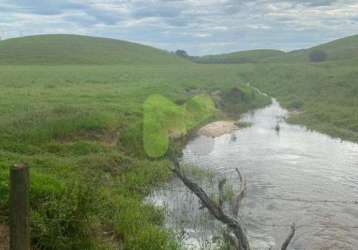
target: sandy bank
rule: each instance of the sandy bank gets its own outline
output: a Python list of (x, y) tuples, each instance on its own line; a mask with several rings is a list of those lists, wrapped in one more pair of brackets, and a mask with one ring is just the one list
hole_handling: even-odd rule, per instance
[(234, 121), (217, 121), (208, 124), (198, 130), (198, 135), (202, 135), (210, 137), (218, 137), (225, 134), (231, 133), (239, 128), (236, 124), (236, 122)]

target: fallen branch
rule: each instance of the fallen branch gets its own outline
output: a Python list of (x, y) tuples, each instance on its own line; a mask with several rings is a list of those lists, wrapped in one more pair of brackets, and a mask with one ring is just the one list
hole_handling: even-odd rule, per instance
[(288, 246), (292, 240), (295, 234), (296, 229), (295, 224), (294, 222), (291, 226), (291, 230), (289, 234), (284, 242), (281, 247), (281, 250), (286, 250)]
[(225, 214), (221, 207), (211, 200), (204, 190), (195, 183), (185, 176), (185, 175), (181, 170), (180, 165), (177, 159), (173, 156), (172, 160), (174, 164), (174, 168), (172, 170), (181, 181), (200, 199), (202, 203), (216, 219), (220, 221), (228, 227), (232, 231), (239, 242), (239, 250), (250, 250), (249, 243), (245, 232), (239, 220)]
[(230, 250), (234, 249), (235, 250), (240, 249), (240, 246), (237, 238), (233, 235), (232, 235), (230, 231), (226, 230), (224, 230), (223, 235), (224, 240), (229, 243), (229, 248)]
[[(233, 248), (240, 250), (250, 250), (250, 247), (246, 233), (241, 224), (238, 217), (238, 214), (241, 203), (241, 201), (244, 197), (246, 190), (246, 181), (244, 177), (236, 167), (236, 172), (238, 173), (240, 181), (240, 189), (238, 194), (236, 197), (236, 202), (234, 203), (233, 214), (234, 217), (229, 216), (223, 212), (224, 196), (224, 186), (227, 180), (225, 179), (220, 180), (218, 185), (219, 193), (219, 200), (218, 204), (209, 198), (205, 191), (199, 186), (188, 178), (185, 175), (182, 171), (179, 163), (176, 157), (171, 157), (171, 159), (175, 167), (171, 169), (174, 173), (184, 184), (187, 187), (198, 197), (201, 202), (201, 208), (207, 208), (212, 215), (218, 220), (225, 224), (229, 230), (224, 232), (224, 238), (230, 243)], [(285, 241), (283, 243), (280, 250), (287, 250), (287, 248), (291, 242), (295, 234), (296, 229), (294, 222), (291, 226), (291, 230)], [(231, 231), (233, 235), (230, 234)]]
[(244, 177), (241, 173), (237, 167), (236, 169), (235, 169), (239, 176), (240, 182), (240, 189), (238, 195), (236, 196), (236, 200), (233, 207), (233, 214), (235, 218), (238, 217), (239, 210), (241, 202), (245, 194), (246, 190), (246, 181)]

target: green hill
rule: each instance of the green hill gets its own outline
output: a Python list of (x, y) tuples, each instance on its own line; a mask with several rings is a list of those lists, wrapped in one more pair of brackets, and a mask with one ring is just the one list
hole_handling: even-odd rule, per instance
[(0, 42), (0, 64), (16, 64), (20, 65), (37, 64), (57, 64), (100, 64), (104, 65), (109, 64), (177, 64), (187, 63), (187, 61), (165, 51), (151, 47), (134, 43), (112, 39), (91, 37), (76, 35), (39, 35), (19, 38), (8, 39)]
[(201, 57), (194, 57), (193, 60), (194, 62), (208, 64), (232, 64), (249, 63), (253, 63), (261, 61), (261, 60), (266, 58), (275, 57), (284, 54), (284, 52), (277, 50), (263, 49), (259, 49), (257, 50), (253, 50), (236, 52), (232, 53), (215, 55), (209, 55)]
[(307, 62), (312, 62), (311, 55), (316, 52), (324, 54), (324, 60), (318, 60), (321, 61), (330, 61), (351, 59), (358, 58), (358, 35), (347, 37), (307, 49), (289, 52), (285, 54), (278, 56), (264, 59), (267, 62), (294, 63)]

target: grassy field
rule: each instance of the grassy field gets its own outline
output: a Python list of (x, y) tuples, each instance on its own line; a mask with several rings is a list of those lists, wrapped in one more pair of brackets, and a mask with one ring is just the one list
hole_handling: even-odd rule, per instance
[[(53, 66), (0, 66), (0, 221), (6, 221), (8, 210), (7, 204), (8, 190), (8, 167), (19, 162), (26, 162), (31, 168), (31, 180), (32, 234), (34, 246), (38, 249), (115, 249), (114, 243), (122, 240), (126, 249), (178, 249), (172, 235), (161, 227), (162, 213), (151, 206), (143, 203), (143, 199), (155, 187), (171, 177), (166, 158), (149, 159), (144, 152), (143, 141), (143, 106), (148, 97), (159, 94), (171, 102), (184, 105), (189, 112), (185, 114), (185, 121), (189, 129), (194, 125), (211, 117), (195, 117), (195, 103), (207, 103), (201, 95), (219, 90), (227, 91), (234, 87), (238, 87), (242, 81), (238, 75), (236, 66), (183, 64), (185, 65), (133, 66), (108, 65), (104, 66), (63, 65)], [(250, 95), (242, 103), (246, 110), (256, 106), (254, 98), (249, 90)], [(268, 100), (258, 100), (257, 105), (264, 105)], [(165, 113), (168, 109), (156, 109), (157, 113)], [(207, 104), (208, 109), (212, 110), (211, 105)]]
[(256, 63), (266, 59), (267, 60), (272, 57), (277, 57), (285, 54), (283, 51), (266, 49), (259, 49), (257, 50), (243, 51), (225, 54), (213, 55), (208, 55), (200, 57), (195, 57), (194, 56), (193, 61), (197, 63), (210, 64), (231, 64), (252, 63)]
[[(300, 112), (290, 118), (292, 122), (304, 124), (313, 129), (358, 142), (358, 59), (330, 60), (320, 63), (308, 63), (304, 61), (293, 63), (196, 64), (163, 51), (140, 45), (113, 40), (75, 36), (41, 36), (4, 41), (0, 42), (0, 177), (0, 224), (7, 223), (8, 176), (9, 166), (21, 162), (27, 163), (31, 168), (32, 239), (35, 249), (117, 249), (119, 242), (127, 249), (180, 249), (173, 235), (162, 227), (163, 212), (142, 201), (152, 189), (171, 178), (169, 163), (164, 156), (153, 160), (147, 155), (162, 156), (169, 144), (168, 138), (169, 132), (175, 132), (183, 135), (199, 124), (221, 115), (209, 98), (211, 93), (216, 96), (219, 90), (224, 101), (219, 107), (230, 113), (240, 113), (267, 104), (269, 100), (257, 94), (247, 83), (251, 84), (275, 97), (286, 107)], [(163, 117), (171, 117), (157, 127), (152, 121)], [(341, 44), (333, 43), (336, 50), (347, 45), (347, 39)], [(145, 130), (159, 132), (146, 134)], [(151, 140), (157, 141), (151, 148)]]

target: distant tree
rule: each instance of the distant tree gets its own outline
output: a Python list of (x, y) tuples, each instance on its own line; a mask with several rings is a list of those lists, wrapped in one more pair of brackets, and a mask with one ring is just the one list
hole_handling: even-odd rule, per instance
[(181, 57), (188, 58), (189, 57), (188, 53), (184, 50), (177, 50), (175, 53), (176, 55)]
[(322, 50), (312, 50), (309, 54), (310, 61), (313, 62), (322, 62), (326, 60), (327, 58), (327, 54)]

